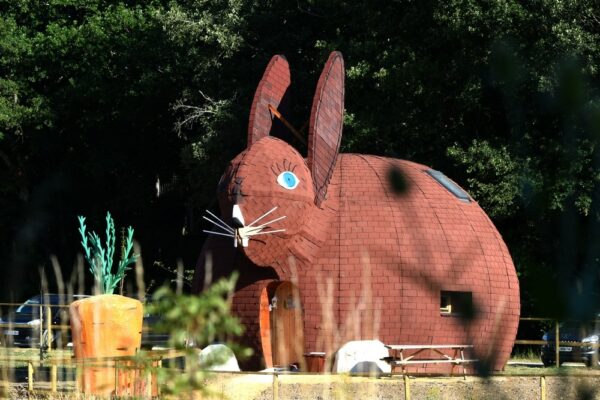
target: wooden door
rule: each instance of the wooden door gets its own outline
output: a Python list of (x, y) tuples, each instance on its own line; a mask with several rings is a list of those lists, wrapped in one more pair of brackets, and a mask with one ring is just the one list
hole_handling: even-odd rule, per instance
[[(303, 328), (302, 311), (298, 289), (290, 282), (283, 282), (277, 286), (275, 291), (276, 305), (271, 310), (271, 337), (273, 361), (274, 366), (286, 367), (293, 363), (299, 366), (303, 359)], [(275, 302), (271, 298), (271, 306)]]

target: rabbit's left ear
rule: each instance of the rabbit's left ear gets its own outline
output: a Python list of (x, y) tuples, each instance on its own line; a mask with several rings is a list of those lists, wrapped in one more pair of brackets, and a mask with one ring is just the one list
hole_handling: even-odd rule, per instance
[(320, 205), (326, 196), (328, 184), (332, 176), (340, 146), (343, 124), (344, 98), (344, 61), (341, 53), (336, 51), (331, 53), (320, 76), (312, 106), (308, 137), (308, 164), (311, 171), (315, 193), (315, 204)]
[(269, 105), (280, 112), (289, 88), (291, 80), (289, 66), (285, 57), (281, 55), (274, 55), (270, 61), (256, 90), (252, 104), (249, 118), (247, 147), (249, 147), (261, 138), (270, 135), (274, 128), (273, 119), (274, 117), (270, 110)]

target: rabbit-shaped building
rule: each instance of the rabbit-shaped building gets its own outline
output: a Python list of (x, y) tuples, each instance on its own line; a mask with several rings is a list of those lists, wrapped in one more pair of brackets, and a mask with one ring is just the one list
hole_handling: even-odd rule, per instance
[[(438, 171), (409, 161), (359, 154), (338, 154), (342, 130), (344, 99), (344, 63), (340, 52), (332, 52), (319, 79), (311, 111), (306, 158), (284, 141), (270, 136), (278, 110), (290, 84), (290, 71), (285, 57), (276, 56), (270, 61), (256, 92), (250, 114), (247, 148), (230, 162), (217, 188), (222, 219), (208, 218), (216, 223), (200, 254), (194, 282), (195, 290), (200, 290), (205, 279), (207, 260), (211, 260), (213, 277), (239, 271), (240, 276), (232, 307), (246, 328), (245, 339), (255, 350), (254, 366), (286, 365), (301, 361), (304, 352), (325, 352), (329, 356), (347, 340), (378, 339), (387, 344), (473, 344), (476, 358), (488, 361), (491, 369), (502, 369), (510, 354), (518, 326), (520, 310), (519, 285), (512, 259), (498, 231), (480, 206), (454, 183)], [(400, 192), (390, 188), (390, 174), (402, 176), (407, 188)], [(426, 371), (441, 371), (441, 365), (430, 365)]]

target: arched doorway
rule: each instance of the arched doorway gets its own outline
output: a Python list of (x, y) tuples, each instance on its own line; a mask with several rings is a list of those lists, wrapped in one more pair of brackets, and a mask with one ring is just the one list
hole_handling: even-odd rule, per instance
[[(261, 334), (263, 342), (263, 349), (267, 366), (286, 367), (293, 363), (302, 363), (304, 348), (303, 325), (303, 316), (299, 292), (296, 286), (288, 281), (270, 283), (263, 295), (263, 300), (261, 306)], [(269, 361), (269, 352), (272, 357)]]

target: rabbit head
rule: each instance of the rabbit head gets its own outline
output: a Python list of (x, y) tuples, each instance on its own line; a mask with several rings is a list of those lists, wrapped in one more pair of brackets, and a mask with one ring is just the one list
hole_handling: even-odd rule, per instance
[(311, 248), (324, 240), (314, 234), (315, 226), (325, 222), (327, 213), (323, 203), (327, 201), (327, 188), (335, 167), (342, 132), (344, 67), (341, 54), (335, 51), (330, 56), (320, 77), (311, 111), (308, 139), (308, 155), (306, 159), (289, 144), (270, 135), (274, 127), (274, 119), (289, 88), (290, 74), (287, 60), (281, 56), (275, 56), (271, 60), (256, 91), (250, 114), (247, 148), (230, 162), (218, 185), (219, 204), (223, 220), (211, 221), (221, 228), (222, 232), (208, 232), (233, 237), (232, 246), (240, 247), (254, 264), (262, 266), (276, 266), (292, 255), (303, 261), (310, 259)]
[(299, 153), (288, 144), (276, 138), (264, 137), (236, 157), (230, 164), (225, 173), (219, 195), (220, 207), (223, 216), (230, 215), (235, 233), (234, 244), (242, 247), (247, 256), (259, 265), (272, 265), (273, 261), (285, 255), (297, 234), (306, 228), (308, 217), (314, 206), (314, 193), (311, 175), (306, 163)]

